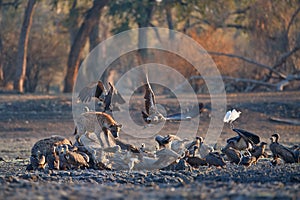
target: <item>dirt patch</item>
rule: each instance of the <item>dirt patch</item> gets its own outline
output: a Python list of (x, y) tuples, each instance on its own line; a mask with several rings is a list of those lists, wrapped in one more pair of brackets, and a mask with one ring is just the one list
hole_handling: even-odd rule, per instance
[[(160, 170), (131, 172), (125, 171), (107, 171), (85, 170), (26, 172), (25, 168), (29, 161), (30, 150), (33, 144), (41, 138), (55, 134), (65, 136), (74, 141), (72, 133), (74, 128), (72, 117), (72, 110), (71, 95), (54, 96), (44, 95), (26, 95), (0, 94), (0, 160), (0, 196), (6, 199), (27, 199), (47, 197), (49, 199), (65, 198), (76, 199), (80, 198), (123, 199), (128, 199), (146, 198), (150, 199), (189, 198), (212, 198), (216, 199), (223, 198), (238, 199), (242, 198), (255, 199), (259, 198), (270, 199), (296, 199), (300, 198), (299, 188), (300, 184), (300, 164), (282, 164), (274, 167), (270, 165), (268, 160), (262, 160), (248, 168), (230, 164), (224, 169), (203, 167), (192, 171), (164, 171)], [(242, 115), (235, 125), (240, 128), (248, 130), (259, 135), (263, 141), (269, 142), (269, 136), (275, 132), (280, 133), (282, 142), (286, 145), (300, 144), (300, 126), (271, 122), (268, 117), (272, 116), (299, 119), (300, 97), (300, 92), (285, 92), (283, 93), (268, 93), (232, 94), (228, 95), (228, 108), (235, 108), (242, 111)], [(204, 136), (210, 121), (210, 113), (204, 113), (200, 115), (199, 131), (198, 135)], [(173, 98), (162, 97), (157, 100), (171, 111), (176, 109), (176, 102)], [(226, 139), (235, 135), (226, 125), (218, 141), (219, 146), (224, 145)], [(199, 95), (198, 98), (209, 108), (210, 99), (208, 95)], [(134, 105), (136, 114), (131, 115), (137, 117), (143, 105), (142, 100)], [(178, 125), (170, 125), (163, 131), (171, 132), (177, 129)], [(127, 141), (135, 139), (128, 136)], [(132, 142), (139, 143), (141, 139)]]

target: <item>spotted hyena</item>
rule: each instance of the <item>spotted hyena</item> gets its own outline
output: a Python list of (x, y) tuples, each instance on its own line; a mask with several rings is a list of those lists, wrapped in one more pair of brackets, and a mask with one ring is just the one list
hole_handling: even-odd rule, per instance
[[(29, 170), (44, 169), (48, 161), (49, 162), (55, 162), (55, 159), (52, 158), (54, 153), (55, 153), (55, 147), (66, 144), (67, 145), (72, 145), (71, 141), (61, 136), (55, 136), (57, 135), (46, 138), (40, 140), (35, 143), (31, 150), (30, 163), (27, 167), (27, 170)], [(55, 166), (55, 164), (53, 163), (48, 163), (49, 166)]]

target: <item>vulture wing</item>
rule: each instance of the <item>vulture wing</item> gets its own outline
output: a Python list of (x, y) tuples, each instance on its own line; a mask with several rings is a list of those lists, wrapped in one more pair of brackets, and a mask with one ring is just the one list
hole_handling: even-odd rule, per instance
[(239, 136), (240, 136), (246, 140), (247, 141), (251, 142), (253, 144), (259, 144), (260, 142), (260, 137), (253, 133), (240, 129), (233, 129), (233, 131), (237, 132)]
[(93, 82), (88, 85), (82, 89), (79, 93), (78, 98), (83, 102), (89, 102), (91, 99), (93, 97), (100, 98), (98, 99), (103, 100), (102, 98), (106, 93), (107, 92), (102, 82), (100, 81), (96, 82)]
[(145, 101), (145, 106), (146, 112), (149, 116), (150, 115), (156, 112), (155, 97), (154, 93), (151, 87), (149, 81), (148, 83), (148, 78), (147, 80), (147, 84), (145, 86), (145, 91), (146, 89), (144, 97)]
[(110, 82), (109, 81), (110, 88), (106, 96), (105, 97), (104, 101), (105, 105), (104, 112), (106, 111), (110, 111), (111, 112), (112, 110), (111, 105), (111, 101), (114, 90), (114, 88)]

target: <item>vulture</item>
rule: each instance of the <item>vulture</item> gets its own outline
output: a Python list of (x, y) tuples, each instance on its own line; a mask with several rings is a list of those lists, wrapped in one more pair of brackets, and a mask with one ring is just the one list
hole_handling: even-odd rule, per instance
[(182, 139), (175, 135), (170, 134), (164, 137), (160, 135), (157, 135), (155, 138), (155, 139), (159, 146), (159, 149), (161, 149), (165, 148), (170, 149), (176, 152), (177, 153), (184, 153), (185, 149), (186, 149), (186, 145), (189, 140), (185, 139)]
[[(93, 82), (88, 85), (82, 89), (81, 89), (79, 93), (78, 98), (82, 103), (90, 102), (93, 97), (98, 99), (99, 101), (104, 103), (104, 107), (103, 112), (110, 112), (113, 110), (118, 110), (117, 105), (116, 107), (115, 103), (121, 104), (125, 104), (125, 100), (124, 99), (111, 83), (109, 82), (110, 89), (107, 91), (104, 85), (101, 81), (96, 81), (98, 82)], [(113, 100), (113, 105), (112, 102), (112, 98)]]
[(207, 166), (208, 164), (206, 160), (202, 158), (198, 157), (194, 156), (196, 157), (188, 157), (186, 158), (186, 162), (190, 165), (195, 168), (198, 168), (200, 166)]
[(85, 167), (88, 168), (89, 166), (88, 162), (87, 164), (86, 156), (83, 155), (83, 153), (73, 152), (74, 151), (69, 151), (64, 154), (64, 156), (65, 158), (68, 163), (69, 164), (73, 167), (72, 168), (78, 169), (83, 167), (84, 169)]
[(256, 159), (257, 160), (264, 156), (265, 156), (265, 149), (267, 145), (267, 143), (263, 142), (261, 142), (260, 145), (256, 146), (255, 145), (251, 151), (250, 150), (251, 155), (255, 157)]
[(155, 138), (155, 140), (158, 144), (159, 145), (159, 149), (166, 148), (170, 149), (171, 147), (171, 145), (172, 141), (176, 139), (177, 140), (181, 140), (180, 138), (174, 135), (169, 135), (165, 136), (157, 135)]
[(197, 146), (198, 148), (199, 149), (203, 143), (203, 141), (204, 141), (202, 137), (197, 136), (194, 138), (196, 139), (186, 145), (187, 150), (193, 150), (194, 146)]
[(148, 77), (146, 74), (145, 94), (144, 96), (145, 102), (145, 108), (146, 112), (142, 111), (142, 116), (144, 120), (147, 124), (157, 124), (166, 121), (188, 121), (195, 117), (199, 115), (200, 113), (204, 108), (204, 107), (203, 103), (199, 103), (195, 108), (195, 106), (189, 109), (187, 112), (183, 113), (178, 113), (166, 116), (163, 116), (158, 110), (156, 106), (155, 94), (154, 93), (149, 82)]
[(53, 170), (53, 169), (57, 170), (61, 169), (59, 167), (60, 162), (58, 153), (56, 151), (56, 146), (53, 146), (52, 149), (51, 155), (50, 153), (46, 158), (46, 161), (48, 164), (49, 169)]
[(208, 164), (209, 167), (212, 166), (220, 167), (225, 168), (226, 166), (226, 164), (224, 160), (221, 156), (219, 152), (211, 152), (205, 156), (205, 160)]
[(273, 134), (270, 139), (271, 141), (269, 147), (273, 155), (274, 160), (280, 158), (286, 163), (295, 163), (296, 161), (296, 157), (293, 151), (290, 149), (284, 146), (278, 142), (279, 138), (280, 138), (279, 134), (275, 133), (277, 134)]
[(243, 165), (247, 167), (251, 166), (254, 162), (255, 164), (257, 160), (256, 161), (256, 157), (252, 156), (242, 156), (241, 160), (242, 161), (238, 164)]
[(157, 109), (156, 105), (155, 96), (148, 79), (148, 76), (146, 76), (145, 93), (144, 97), (145, 101), (145, 106), (146, 112), (142, 111), (142, 115), (145, 122), (149, 124), (157, 124), (161, 122), (166, 121), (166, 119)]
[(259, 144), (260, 140), (259, 136), (257, 136), (257, 135), (241, 129), (235, 129), (235, 128), (231, 130), (235, 131), (238, 135), (237, 136), (230, 138), (227, 140), (227, 144), (230, 144), (228, 143), (232, 142), (232, 147), (237, 150), (241, 151), (244, 150), (248, 151), (253, 149), (253, 146)]
[(92, 97), (98, 98), (100, 101), (104, 101), (107, 91), (102, 82), (100, 81), (96, 81), (98, 82), (93, 82), (89, 84), (82, 89), (80, 91), (78, 96), (79, 100), (85, 103), (91, 101)]
[(241, 153), (237, 150), (233, 148), (234, 144), (233, 141), (231, 141), (220, 151), (225, 154), (228, 160), (232, 163), (239, 164), (241, 161)]

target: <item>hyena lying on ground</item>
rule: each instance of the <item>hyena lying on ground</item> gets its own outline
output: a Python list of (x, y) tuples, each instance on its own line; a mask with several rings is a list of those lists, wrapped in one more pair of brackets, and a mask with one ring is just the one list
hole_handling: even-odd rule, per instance
[(48, 161), (52, 163), (48, 163), (49, 166), (54, 166), (55, 164), (54, 165), (55, 160), (52, 159), (53, 154), (55, 149), (55, 147), (62, 145), (72, 145), (71, 141), (61, 136), (50, 136), (52, 137), (42, 139), (35, 143), (31, 150), (30, 163), (27, 167), (27, 170), (29, 170), (44, 169)]

